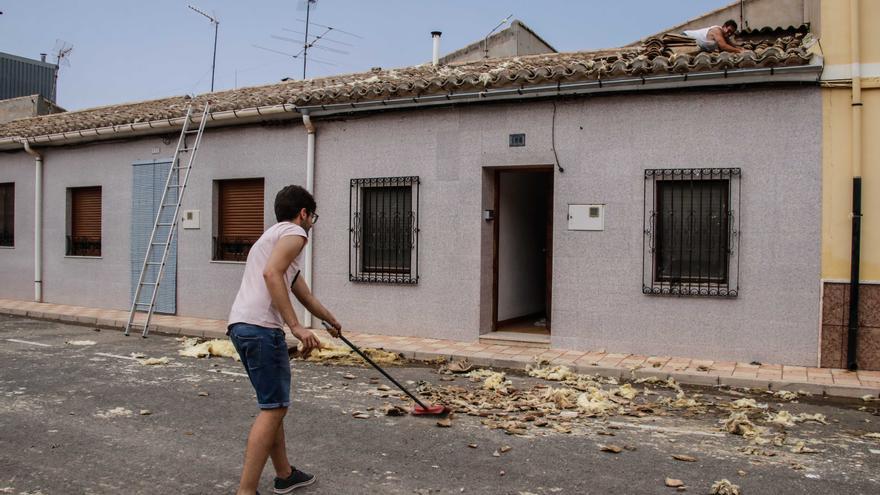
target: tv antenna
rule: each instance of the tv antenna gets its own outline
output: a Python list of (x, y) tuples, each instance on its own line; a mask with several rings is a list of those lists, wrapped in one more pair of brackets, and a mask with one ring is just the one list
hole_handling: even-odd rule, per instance
[[(291, 53), (278, 50), (254, 44), (252, 46), (259, 49), (282, 55), (296, 59), (303, 57), (303, 51), (296, 53)], [(318, 59), (313, 58), (309, 59), (314, 62), (332, 66), (338, 66), (335, 63)]]
[(218, 35), (219, 21), (215, 16), (210, 15), (191, 5), (187, 5), (188, 8), (205, 17), (214, 25), (214, 39), (213, 54), (211, 74), (211, 92), (214, 92), (215, 73), (217, 44)]
[(57, 39), (53, 51), (56, 59), (55, 63), (56, 67), (53, 80), (53, 93), (52, 98), (55, 103), (57, 103), (57, 86), (58, 76), (61, 66), (70, 67), (69, 57), (73, 50), (73, 45), (63, 40)]
[[(305, 23), (305, 29), (303, 35), (302, 49), (303, 65), (303, 79), (306, 79), (307, 73), (308, 51), (312, 48), (318, 48), (333, 52), (344, 54), (349, 54), (342, 50), (335, 49), (316, 44), (332, 31), (362, 39), (359, 35), (338, 29), (333, 27), (311, 22), (310, 17), (311, 10), (317, 7), (317, 0), (300, 0), (299, 6), (298, 10), (307, 12), (305, 20), (301, 19), (296, 20)], [(309, 31), (311, 26), (315, 26), (324, 29), (324, 32), (310, 40)], [(335, 40), (326, 39), (326, 41), (333, 42), (347, 46), (353, 45)], [(289, 41), (295, 41), (289, 38), (274, 36), (277, 39)], [(288, 30), (299, 34), (299, 31)]]
[(488, 52), (489, 52), (488, 44), (488, 40), (491, 35), (501, 27), (508, 23), (513, 16), (513, 14), (511, 14), (505, 18), (496, 26), (488, 33), (484, 39), (484, 58), (489, 58)]

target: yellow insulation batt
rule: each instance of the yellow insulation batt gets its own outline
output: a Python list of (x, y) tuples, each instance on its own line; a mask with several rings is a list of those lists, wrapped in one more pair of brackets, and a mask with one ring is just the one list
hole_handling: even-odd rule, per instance
[[(332, 364), (361, 365), (367, 365), (363, 358), (349, 348), (332, 344), (321, 342), (321, 348), (313, 351), (309, 355), (305, 360), (313, 362), (326, 362)], [(375, 362), (379, 364), (389, 364), (402, 362), (403, 360), (399, 354), (381, 349), (365, 348), (360, 349)], [(297, 353), (301, 352), (301, 343), (297, 348)]]
[(217, 339), (201, 342), (195, 338), (185, 338), (182, 340), (184, 348), (178, 351), (179, 355), (189, 357), (199, 358), (211, 356), (226, 357), (230, 357), (239, 362), (240, 358), (231, 341)]

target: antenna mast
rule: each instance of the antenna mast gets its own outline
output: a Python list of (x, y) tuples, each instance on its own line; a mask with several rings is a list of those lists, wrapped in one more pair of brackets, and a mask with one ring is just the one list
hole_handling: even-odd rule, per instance
[(308, 53), (309, 44), (308, 40), (309, 22), (311, 5), (317, 2), (317, 0), (306, 0), (306, 15), (305, 30), (303, 46), (303, 80), (307, 79), (306, 78), (306, 72)]
[(187, 5), (190, 9), (207, 18), (214, 26), (215, 33), (214, 34), (214, 41), (213, 52), (212, 67), (211, 92), (214, 92), (215, 70), (216, 63), (217, 43), (218, 34), (219, 22), (216, 18), (196, 8), (191, 5)]

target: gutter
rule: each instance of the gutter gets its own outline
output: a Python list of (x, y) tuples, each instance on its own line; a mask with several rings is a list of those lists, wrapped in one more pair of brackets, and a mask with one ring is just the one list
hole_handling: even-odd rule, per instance
[[(79, 142), (90, 141), (95, 141), (125, 137), (161, 134), (167, 132), (175, 132), (179, 130), (185, 119), (185, 115), (176, 118), (160, 119), (146, 122), (132, 123), (75, 131), (64, 132), (28, 137), (29, 138), (11, 137), (0, 139), (0, 150), (12, 149), (17, 148), (22, 140), (26, 140), (31, 144), (50, 145), (66, 145)], [(215, 112), (210, 112), (210, 122), (224, 123), (231, 120), (236, 124), (243, 124), (262, 121), (266, 117), (275, 117), (285, 114), (296, 113), (297, 109), (293, 104), (285, 104), (265, 106)], [(194, 117), (193, 122), (197, 123), (201, 122), (201, 117)]]
[[(307, 132), (306, 180), (306, 190), (314, 195), (315, 150), (316, 129), (312, 121), (308, 112), (304, 111), (302, 115), (303, 124)], [(309, 232), (309, 242), (306, 243), (305, 263), (304, 272), (305, 281), (311, 291), (312, 285), (313, 263), (313, 233)], [(312, 315), (306, 308), (304, 316), (304, 326), (309, 329), (312, 325)]]
[(43, 210), (42, 206), (43, 178), (43, 156), (38, 152), (32, 149), (27, 140), (23, 138), (17, 138), (27, 153), (34, 157), (35, 161), (34, 204), (34, 302), (42, 302), (42, 238)]
[(297, 110), (309, 113), (312, 117), (364, 111), (373, 111), (391, 108), (406, 108), (490, 101), (518, 100), (548, 97), (646, 90), (675, 89), (719, 85), (719, 79), (724, 79), (727, 84), (754, 84), (772, 82), (811, 82), (818, 83), (822, 68), (819, 64), (769, 68), (740, 69), (701, 73), (635, 77), (626, 79), (600, 80), (586, 82), (553, 84), (512, 88), (488, 89), (483, 91), (397, 98), (375, 101), (296, 106)]

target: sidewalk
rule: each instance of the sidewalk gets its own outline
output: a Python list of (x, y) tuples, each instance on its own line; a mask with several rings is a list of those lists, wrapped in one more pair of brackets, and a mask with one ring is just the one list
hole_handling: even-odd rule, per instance
[[(867, 395), (880, 399), (880, 371), (866, 371), (850, 372), (846, 370), (770, 364), (753, 365), (745, 363), (690, 359), (682, 357), (650, 356), (594, 351), (580, 351), (485, 344), (413, 337), (376, 335), (346, 331), (348, 338), (357, 345), (384, 349), (400, 353), (408, 359), (429, 360), (442, 357), (452, 359), (467, 358), (473, 365), (515, 369), (523, 369), (537, 358), (548, 360), (551, 364), (569, 366), (578, 373), (624, 378), (656, 376), (662, 379), (671, 377), (683, 384), (710, 386), (721, 385), (778, 391), (782, 390), (840, 397), (858, 398)], [(128, 311), (102, 309), (5, 299), (0, 299), (0, 314), (5, 314), (123, 330), (128, 318)], [(150, 332), (210, 338), (225, 338), (225, 321), (208, 319), (162, 315), (153, 315)], [(324, 340), (332, 340), (325, 331), (319, 329), (316, 333)]]

